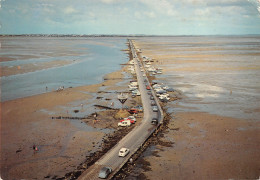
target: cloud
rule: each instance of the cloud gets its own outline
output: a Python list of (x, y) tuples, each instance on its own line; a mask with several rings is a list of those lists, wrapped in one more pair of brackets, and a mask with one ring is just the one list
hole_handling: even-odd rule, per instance
[(120, 1), (118, 0), (101, 0), (101, 2), (108, 4), (110, 4), (115, 3)]
[(256, 8), (259, 13), (260, 13), (260, 0), (248, 0), (248, 2), (252, 3)]
[(162, 14), (169, 16), (173, 16), (177, 14), (176, 13), (174, 10), (174, 3), (171, 2), (167, 0), (140, 0), (140, 2), (144, 4), (149, 9), (153, 11), (157, 11), (155, 12)]
[(68, 8), (67, 6), (64, 10), (64, 13), (67, 14), (72, 14), (77, 12), (77, 10), (70, 6)]

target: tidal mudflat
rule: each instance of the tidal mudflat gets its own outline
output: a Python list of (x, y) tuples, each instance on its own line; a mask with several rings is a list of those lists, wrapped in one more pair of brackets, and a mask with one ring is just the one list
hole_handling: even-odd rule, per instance
[(163, 67), (163, 75), (156, 75), (156, 79), (169, 85), (182, 94), (181, 99), (166, 104), (165, 108), (172, 118), (169, 124), (169, 128), (159, 137), (160, 141), (173, 145), (171, 147), (158, 144), (149, 148), (141, 158), (139, 163), (143, 164), (135, 169), (129, 178), (134, 177), (140, 177), (150, 179), (227, 179), (231, 178), (240, 179), (255, 179), (259, 177), (260, 143), (259, 133), (260, 121), (260, 85), (260, 55), (259, 51), (260, 45), (260, 36), (198, 36), (192, 37), (164, 37), (136, 38), (135, 43), (136, 47), (140, 48), (143, 56), (149, 57), (154, 61), (153, 66)]

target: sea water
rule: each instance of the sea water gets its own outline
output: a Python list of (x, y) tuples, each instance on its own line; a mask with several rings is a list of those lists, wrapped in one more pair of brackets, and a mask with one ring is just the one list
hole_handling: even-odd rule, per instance
[(104, 75), (115, 71), (121, 68), (120, 64), (126, 63), (128, 60), (128, 55), (122, 50), (127, 49), (126, 38), (110, 37), (88, 37), (90, 38), (82, 37), (0, 37), (1, 46), (0, 53), (1, 60), (0, 65), (10, 67), (17, 67), (26, 64), (33, 64), (37, 67), (37, 63), (56, 61), (71, 61), (70, 64), (57, 67), (48, 68), (25, 73), (1, 77), (1, 101), (4, 101), (45, 93), (47, 87), (48, 91), (57, 89), (64, 86), (66, 88), (99, 83), (103, 81), (103, 77)]

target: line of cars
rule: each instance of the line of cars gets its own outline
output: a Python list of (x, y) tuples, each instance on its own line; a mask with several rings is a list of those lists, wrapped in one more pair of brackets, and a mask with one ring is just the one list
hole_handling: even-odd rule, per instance
[[(106, 179), (112, 171), (112, 168), (110, 167), (104, 167), (100, 170), (99, 175), (98, 177), (102, 179)], [(120, 149), (118, 155), (119, 157), (123, 157), (127, 156), (130, 152), (130, 149), (124, 147)]]

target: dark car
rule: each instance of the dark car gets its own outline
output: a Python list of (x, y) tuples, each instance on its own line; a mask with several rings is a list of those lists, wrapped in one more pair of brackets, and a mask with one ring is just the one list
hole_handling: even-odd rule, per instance
[(106, 179), (108, 176), (112, 171), (113, 170), (109, 167), (104, 167), (100, 170), (99, 175), (98, 177), (104, 179)]
[(151, 94), (150, 99), (150, 100), (154, 100), (154, 98)]
[(158, 119), (157, 118), (153, 118), (151, 122), (151, 124), (156, 125), (158, 124)]
[(151, 100), (151, 104), (152, 106), (156, 105), (155, 101), (153, 100)]
[(137, 109), (133, 109), (133, 108), (128, 111), (130, 114), (137, 114), (138, 112), (138, 110)]

